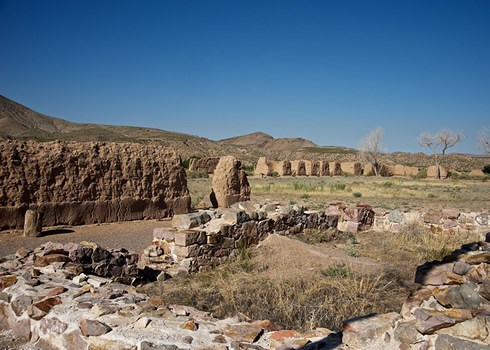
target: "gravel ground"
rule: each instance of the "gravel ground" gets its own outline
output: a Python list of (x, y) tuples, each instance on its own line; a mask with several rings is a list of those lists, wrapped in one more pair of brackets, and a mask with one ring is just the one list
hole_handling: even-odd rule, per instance
[(148, 221), (135, 221), (79, 226), (60, 226), (43, 228), (43, 236), (34, 238), (29, 238), (23, 237), (23, 231), (0, 231), (0, 257), (15, 253), (20, 247), (24, 247), (28, 249), (33, 249), (42, 244), (49, 241), (64, 243), (69, 242), (91, 241), (97, 243), (106, 248), (125, 248), (140, 253), (151, 244), (153, 237), (153, 229), (157, 227), (170, 227), (170, 221), (146, 220)]

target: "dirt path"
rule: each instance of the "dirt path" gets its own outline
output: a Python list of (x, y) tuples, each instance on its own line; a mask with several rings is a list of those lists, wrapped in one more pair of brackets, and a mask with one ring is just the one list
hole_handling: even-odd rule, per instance
[(147, 220), (143, 221), (120, 222), (116, 223), (79, 226), (62, 226), (45, 228), (42, 237), (32, 238), (23, 237), (22, 231), (0, 231), (0, 257), (14, 253), (21, 247), (32, 249), (46, 242), (50, 241), (64, 243), (69, 242), (92, 241), (97, 243), (106, 248), (125, 248), (139, 253), (150, 244), (153, 238), (153, 229), (157, 227), (170, 226), (170, 221)]

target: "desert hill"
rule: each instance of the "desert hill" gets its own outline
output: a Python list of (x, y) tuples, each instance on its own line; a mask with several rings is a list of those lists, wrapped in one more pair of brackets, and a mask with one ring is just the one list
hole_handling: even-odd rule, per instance
[[(358, 151), (351, 148), (335, 146), (319, 146), (311, 141), (301, 138), (276, 138), (263, 132), (258, 132), (216, 141), (197, 136), (153, 128), (130, 126), (121, 126), (75, 123), (66, 120), (45, 115), (0, 95), (0, 140), (16, 139), (21, 140), (51, 141), (56, 140), (90, 142), (88, 141), (113, 142), (154, 143), (167, 147), (175, 149), (183, 159), (194, 157), (217, 157), (225, 155), (232, 155), (250, 165), (255, 163), (259, 157), (263, 156), (277, 160), (292, 160), (297, 159), (339, 161), (359, 161)], [(468, 170), (478, 168), (490, 163), (489, 157), (482, 157), (470, 155), (451, 154), (445, 157), (446, 166), (457, 169)], [(415, 166), (426, 166), (434, 164), (432, 157), (421, 153), (414, 154), (398, 152), (384, 155), (384, 161), (390, 164), (396, 163)]]
[(317, 145), (311, 141), (301, 138), (282, 138), (276, 139), (270, 135), (263, 132), (256, 132), (249, 134), (226, 139), (218, 141), (222, 144), (242, 146), (253, 146), (258, 147), (272, 151), (278, 151), (299, 150), (308, 147), (317, 147)]

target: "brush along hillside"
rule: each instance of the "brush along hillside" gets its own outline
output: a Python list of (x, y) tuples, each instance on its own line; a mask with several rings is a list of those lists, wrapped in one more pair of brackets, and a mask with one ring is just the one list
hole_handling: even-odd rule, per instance
[[(0, 95), (0, 139), (36, 140), (40, 142), (58, 140), (87, 142), (88, 141), (154, 143), (177, 150), (182, 159), (186, 160), (192, 157), (215, 157), (227, 155), (232, 155), (249, 165), (255, 164), (260, 156), (278, 160), (295, 159), (341, 161), (359, 161), (358, 150), (343, 147), (329, 146), (323, 147), (317, 145), (311, 141), (300, 138), (282, 138), (276, 139), (265, 133), (259, 132), (217, 141), (210, 140), (202, 137), (181, 133), (151, 128), (132, 126), (120, 126), (93, 124), (82, 124), (48, 116), (29, 108)], [(490, 163), (488, 158), (461, 154), (450, 154), (445, 157), (443, 166), (461, 171), (469, 171), (473, 169), (480, 169), (486, 164)], [(433, 157), (420, 153), (414, 154), (402, 153), (384, 154), (383, 159), (386, 163), (425, 167), (433, 164)]]

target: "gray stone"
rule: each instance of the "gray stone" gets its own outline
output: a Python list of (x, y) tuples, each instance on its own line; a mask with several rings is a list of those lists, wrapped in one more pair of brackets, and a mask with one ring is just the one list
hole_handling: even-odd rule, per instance
[(147, 341), (144, 341), (140, 343), (139, 349), (142, 350), (184, 350), (174, 345), (156, 345), (152, 343)]
[(42, 231), (43, 213), (33, 210), (27, 210), (25, 214), (24, 227), (24, 237), (38, 237), (41, 235)]
[(416, 321), (417, 320), (410, 320), (412, 321), (401, 322), (398, 324), (394, 332), (394, 339), (402, 343), (409, 344), (414, 343), (418, 338), (420, 334), (415, 327)]
[(206, 223), (212, 219), (207, 212), (203, 211), (198, 211), (200, 212), (186, 214), (174, 215), (172, 219), (172, 226), (178, 229), (187, 230), (197, 227)]
[(461, 339), (462, 338), (457, 338), (449, 335), (443, 334), (444, 335), (439, 335), (435, 341), (434, 346), (434, 350), (463, 350), (461, 349), (468, 350), (486, 350), (490, 349), (490, 346), (488, 345)]
[(488, 337), (489, 333), (487, 327), (487, 322), (485, 317), (480, 317), (478, 316), (474, 318), (457, 324), (449, 328), (442, 329), (436, 333), (441, 334), (448, 334), (454, 336), (461, 337), (474, 340), (484, 341)]
[(11, 296), (8, 293), (4, 292), (0, 292), (0, 301), (3, 301), (7, 303), (10, 303)]
[(402, 223), (404, 218), (404, 216), (402, 212), (398, 209), (397, 209), (390, 211), (390, 212), (388, 216), (388, 220), (393, 223)]
[(55, 317), (51, 318), (43, 318), (40, 323), (40, 331), (45, 334), (53, 333), (60, 334), (62, 334), (67, 328), (68, 326), (69, 325)]
[(394, 312), (378, 315), (370, 315), (363, 317), (355, 318), (350, 320), (344, 321), (342, 328), (343, 334), (343, 343), (350, 347), (358, 349), (364, 347), (366, 343), (372, 340), (372, 339), (381, 337), (384, 333), (390, 330), (394, 327), (396, 321), (400, 319), (401, 315)]
[(481, 284), (480, 287), (479, 294), (484, 298), (490, 301), (490, 278), (487, 277)]
[(468, 283), (458, 286), (450, 286), (444, 291), (435, 295), (438, 302), (444, 306), (449, 307), (455, 308), (470, 309), (477, 309), (488, 302), (479, 295), (477, 291), (477, 285), (472, 283)]
[(175, 230), (170, 230), (167, 228), (159, 227), (161, 228), (155, 228), (153, 231), (153, 237), (160, 240), (165, 240), (171, 242), (169, 241), (174, 241)]
[(30, 296), (26, 295), (21, 295), (13, 300), (11, 304), (11, 307), (14, 312), (18, 317), (22, 315), (28, 308), (32, 303), (34, 299)]
[(454, 309), (444, 312), (430, 309), (416, 308), (413, 313), (416, 319), (416, 327), (419, 332), (423, 334), (431, 334), (438, 330), (445, 328), (450, 327), (458, 323), (472, 318), (471, 310)]

